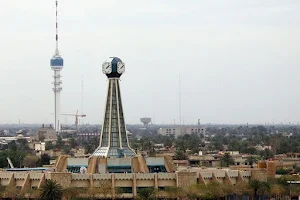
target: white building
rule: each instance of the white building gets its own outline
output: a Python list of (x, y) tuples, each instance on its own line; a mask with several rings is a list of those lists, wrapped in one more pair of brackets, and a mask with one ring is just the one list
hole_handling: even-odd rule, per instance
[(40, 143), (35, 143), (34, 146), (34, 150), (35, 150), (37, 155), (40, 155), (44, 153), (45, 151), (45, 146), (46, 148), (45, 143), (46, 142), (38, 142)]
[(172, 126), (168, 127), (165, 127), (161, 128), (158, 130), (158, 134), (168, 136), (174, 136), (176, 139), (178, 136), (182, 136), (186, 134), (199, 134), (197, 135), (203, 134), (205, 136), (206, 129), (204, 127), (196, 126)]

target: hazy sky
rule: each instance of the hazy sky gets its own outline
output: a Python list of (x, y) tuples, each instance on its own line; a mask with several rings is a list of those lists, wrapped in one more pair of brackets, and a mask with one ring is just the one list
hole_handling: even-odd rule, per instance
[[(300, 0), (294, 0), (150, 0), (146, 1), (136, 0), (59, 0), (60, 52), (66, 63), (62, 72), (63, 90), (61, 96), (61, 105), (62, 113), (75, 113), (77, 109), (81, 111), (81, 76), (84, 81), (84, 104), (83, 112), (87, 114), (86, 123), (102, 123), (107, 84), (107, 77), (101, 73), (101, 65), (108, 56), (119, 56), (126, 64), (126, 72), (121, 78), (121, 86), (126, 123), (139, 123), (139, 118), (146, 116), (154, 118), (154, 123), (179, 123), (178, 94), (179, 73), (181, 77), (182, 105), (182, 117), (185, 123), (195, 123), (199, 117), (203, 123), (277, 123), (300, 122)], [(19, 118), (24, 123), (53, 123), (54, 97), (51, 84), (53, 72), (50, 67), (49, 61), (54, 53), (55, 45), (55, 0), (0, 0), (0, 54), (1, 74), (0, 123), (17, 123)], [(62, 123), (73, 123), (74, 119), (62, 117)]]

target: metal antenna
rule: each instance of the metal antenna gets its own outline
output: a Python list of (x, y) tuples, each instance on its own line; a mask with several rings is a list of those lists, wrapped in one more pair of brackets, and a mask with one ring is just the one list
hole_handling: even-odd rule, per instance
[(178, 84), (179, 88), (179, 125), (181, 125), (181, 116), (182, 118), (181, 113), (181, 85), (180, 72), (179, 75), (179, 86)]
[(83, 94), (84, 88), (84, 87), (83, 83), (84, 85), (83, 80), (83, 76), (82, 74), (81, 87), (81, 96), (82, 94), (81, 99), (81, 113), (85, 112), (83, 110), (84, 93)]
[(56, 42), (56, 46), (55, 55), (59, 55), (58, 46), (58, 1), (56, 0), (56, 38), (55, 36)]

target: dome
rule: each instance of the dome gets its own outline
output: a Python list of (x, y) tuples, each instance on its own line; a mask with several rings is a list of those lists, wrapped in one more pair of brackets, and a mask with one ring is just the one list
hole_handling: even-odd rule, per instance
[(18, 134), (17, 137), (17, 139), (24, 139), (24, 136), (22, 134)]
[(122, 62), (122, 60), (120, 58), (116, 57), (110, 57), (104, 62), (109, 62), (113, 64), (117, 64), (118, 62)]

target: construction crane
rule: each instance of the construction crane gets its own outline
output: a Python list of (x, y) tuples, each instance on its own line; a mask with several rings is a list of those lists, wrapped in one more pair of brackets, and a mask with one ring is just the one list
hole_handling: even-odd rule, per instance
[(77, 133), (78, 131), (78, 118), (80, 117), (84, 118), (82, 117), (86, 117), (86, 115), (84, 114), (78, 114), (78, 109), (76, 113), (77, 114), (62, 114), (60, 115), (69, 116), (75, 116), (75, 123)]

